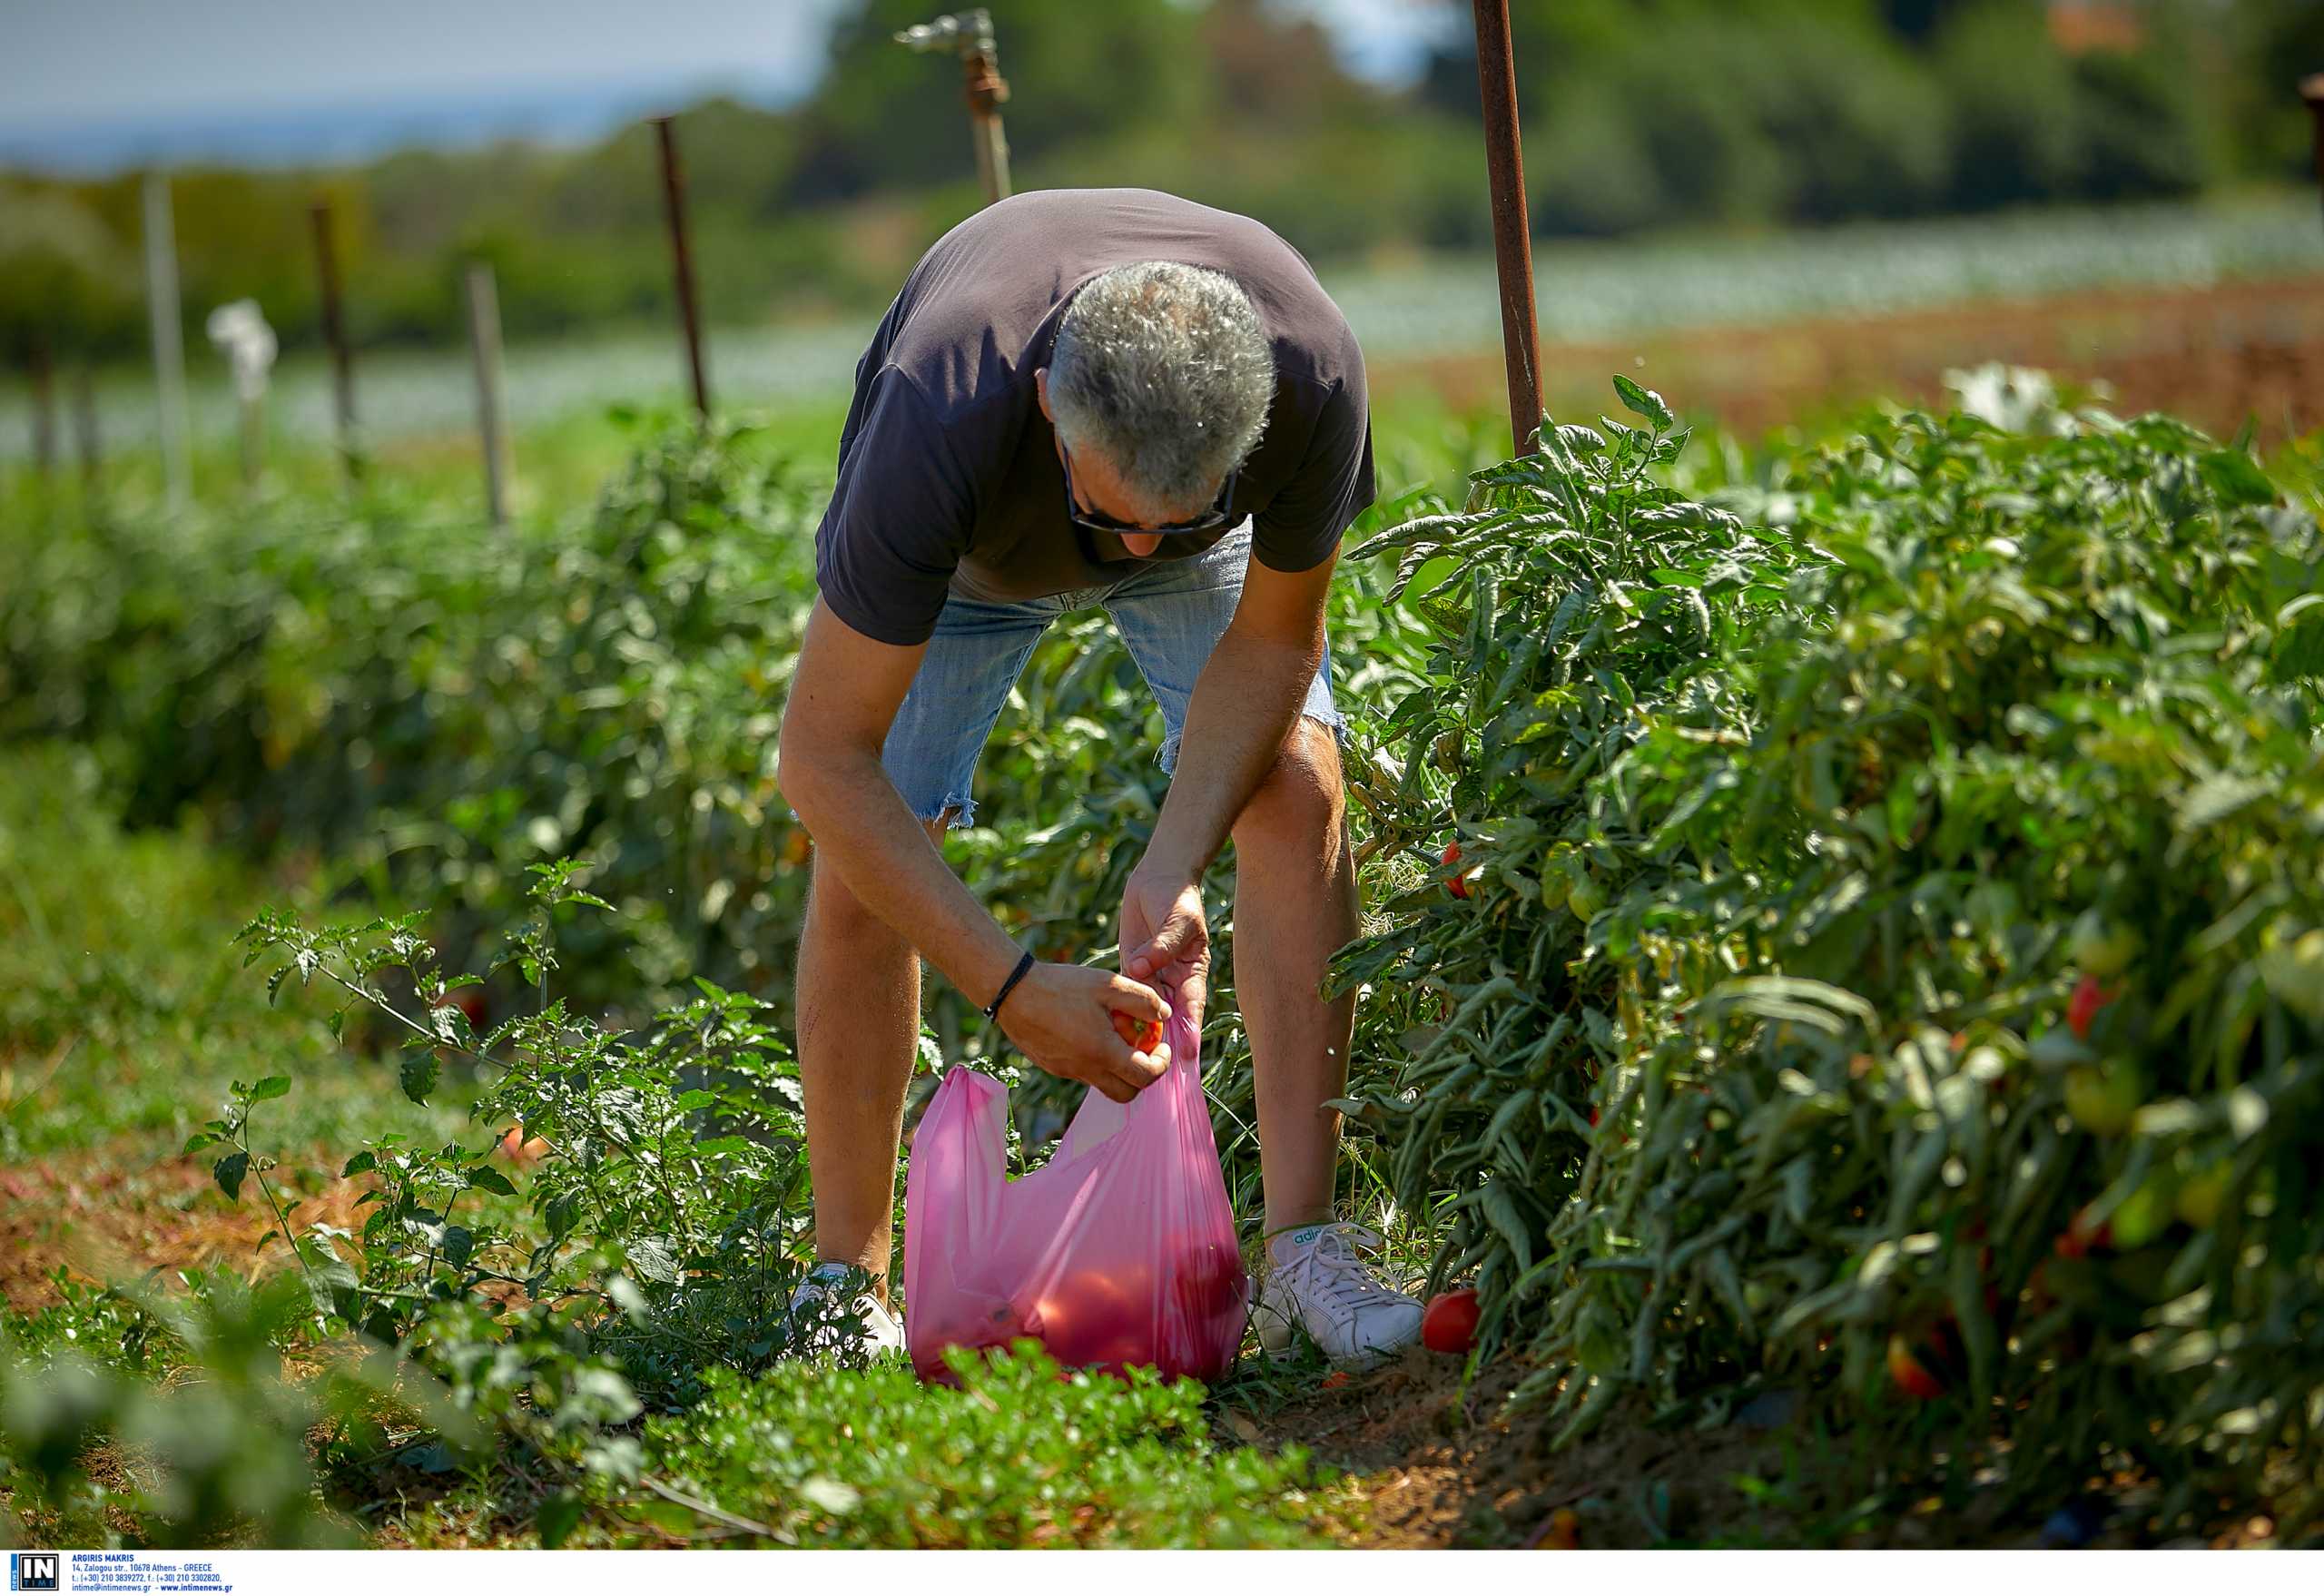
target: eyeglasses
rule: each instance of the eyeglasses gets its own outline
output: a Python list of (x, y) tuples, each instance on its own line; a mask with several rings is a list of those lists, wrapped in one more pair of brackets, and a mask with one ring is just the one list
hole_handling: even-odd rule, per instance
[(1222, 530), (1233, 523), (1229, 507), (1240, 467), (1229, 471), (1211, 508), (1187, 523), (1151, 527), (1121, 522), (1101, 513), (1082, 508), (1073, 486), (1069, 450), (1059, 446), (1064, 468), (1067, 514), (1069, 522), (1088, 531), (1114, 535), (1167, 536), (1200, 534)]

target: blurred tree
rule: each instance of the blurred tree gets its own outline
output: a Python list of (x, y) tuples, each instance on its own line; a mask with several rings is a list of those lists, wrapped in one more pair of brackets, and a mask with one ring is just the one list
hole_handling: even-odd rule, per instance
[(2076, 81), (2071, 65), (2054, 47), (2038, 7), (2013, 0), (1985, 0), (1950, 18), (1935, 43), (1935, 74), (1951, 109), (1952, 173), (1948, 197), (1955, 205), (1973, 210), (2070, 196), (2080, 167)]
[(121, 352), (136, 320), (139, 281), (135, 261), (94, 208), (67, 193), (0, 181), (0, 360), (21, 362), (37, 343), (45, 345), (59, 360), (85, 351)]
[(2230, 7), (2221, 20), (2229, 29), (2233, 64), (2225, 91), (2236, 155), (2245, 169), (2304, 183), (2313, 181), (2310, 161), (2312, 124), (2295, 86), (2307, 74), (2324, 71), (2324, 0), (2248, 0)]

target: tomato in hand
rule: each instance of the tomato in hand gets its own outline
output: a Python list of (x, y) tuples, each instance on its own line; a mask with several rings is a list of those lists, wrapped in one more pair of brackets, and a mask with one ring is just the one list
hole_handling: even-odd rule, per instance
[(1141, 1021), (1127, 1012), (1118, 1010), (1110, 1011), (1113, 1027), (1123, 1040), (1139, 1053), (1150, 1054), (1161, 1044), (1164, 1026), (1158, 1021)]

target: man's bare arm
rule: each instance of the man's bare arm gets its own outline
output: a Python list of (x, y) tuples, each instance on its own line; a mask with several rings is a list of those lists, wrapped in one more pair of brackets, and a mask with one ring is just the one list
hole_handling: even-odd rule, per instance
[(1122, 945), (1125, 972), (1141, 980), (1192, 959), (1206, 938), (1196, 885), (1278, 755), (1323, 658), (1324, 608), (1335, 557), (1305, 573), (1282, 573), (1251, 561), (1236, 614), (1196, 680), (1182, 734), (1180, 757), (1156, 831), (1126, 891)]
[[(786, 704), (779, 747), (780, 784), (822, 853), (854, 895), (976, 1001), (989, 1001), (1017, 966), (1020, 951), (950, 870), (881, 766), (881, 745), (926, 650), (881, 643), (852, 629), (819, 600), (812, 615)], [(1142, 983), (1073, 965), (1035, 965), (1001, 1009), (1001, 1028), (1039, 1067), (1088, 1083), (1122, 1101), (1162, 1073), (1156, 1060), (1134, 1053), (1111, 1028), (1109, 1009), (1158, 1020), (1167, 1010), (1157, 995)]]

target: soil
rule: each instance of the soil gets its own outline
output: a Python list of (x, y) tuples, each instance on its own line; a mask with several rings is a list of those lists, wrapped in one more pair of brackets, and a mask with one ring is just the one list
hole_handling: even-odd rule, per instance
[[(1462, 1386), (1462, 1361), (1414, 1349), (1398, 1362), (1273, 1413), (1263, 1421), (1228, 1410), (1226, 1428), (1247, 1443), (1275, 1451), (1295, 1445), (1349, 1477), (1354, 1507), (1344, 1531), (1350, 1545), (1384, 1548), (1632, 1549), (1636, 1547), (1984, 1549), (2039, 1548), (2053, 1504), (2010, 1507), (1992, 1483), (2005, 1446), (1974, 1471), (1965, 1499), (1901, 1480), (1866, 1496), (1865, 1473), (1851, 1467), (1848, 1439), (1790, 1416), (1801, 1405), (1788, 1393), (1774, 1393), (1724, 1423), (1659, 1424), (1641, 1404), (1617, 1405), (1590, 1434), (1560, 1451), (1551, 1446), (1559, 1424), (1538, 1412), (1506, 1418), (1500, 1410), (1525, 1369), (1505, 1361)], [(2152, 1481), (2129, 1473), (2087, 1482), (2083, 1500), (2100, 1515), (2087, 1546), (2126, 1550), (2155, 1544), (2146, 1516), (2161, 1494)], [(2276, 1526), (2265, 1509), (2223, 1506), (2209, 1533), (2165, 1544), (2223, 1549), (2270, 1544)]]
[[(61, 1266), (84, 1284), (225, 1263), (247, 1273), (288, 1261), (290, 1255), (251, 1180), (240, 1205), (228, 1205), (202, 1160), (189, 1157), (153, 1158), (146, 1139), (130, 1138), (0, 1171), (0, 1296), (18, 1312), (33, 1312), (55, 1297), (51, 1276)], [(294, 1234), (318, 1220), (352, 1230), (363, 1217), (355, 1206), (367, 1185), (335, 1179), (288, 1208)]]
[[(1882, 398), (1932, 404), (1943, 398), (1945, 371), (1994, 361), (2042, 369), (2074, 387), (2097, 388), (2107, 407), (2126, 414), (2165, 409), (2221, 437), (2253, 419), (2264, 445), (2324, 429), (2324, 274), (2191, 289), (2118, 291), (2018, 300), (1986, 301), (1875, 318), (1829, 318), (1758, 326), (1677, 331), (1614, 343), (1551, 344), (1541, 350), (1544, 402), (1552, 414), (1591, 415), (1607, 407), (1607, 375), (1622, 370), (1748, 438), (1826, 408)], [(1430, 387), (1458, 406), (1505, 403), (1502, 360), (1492, 353), (1382, 363), (1376, 383)]]

